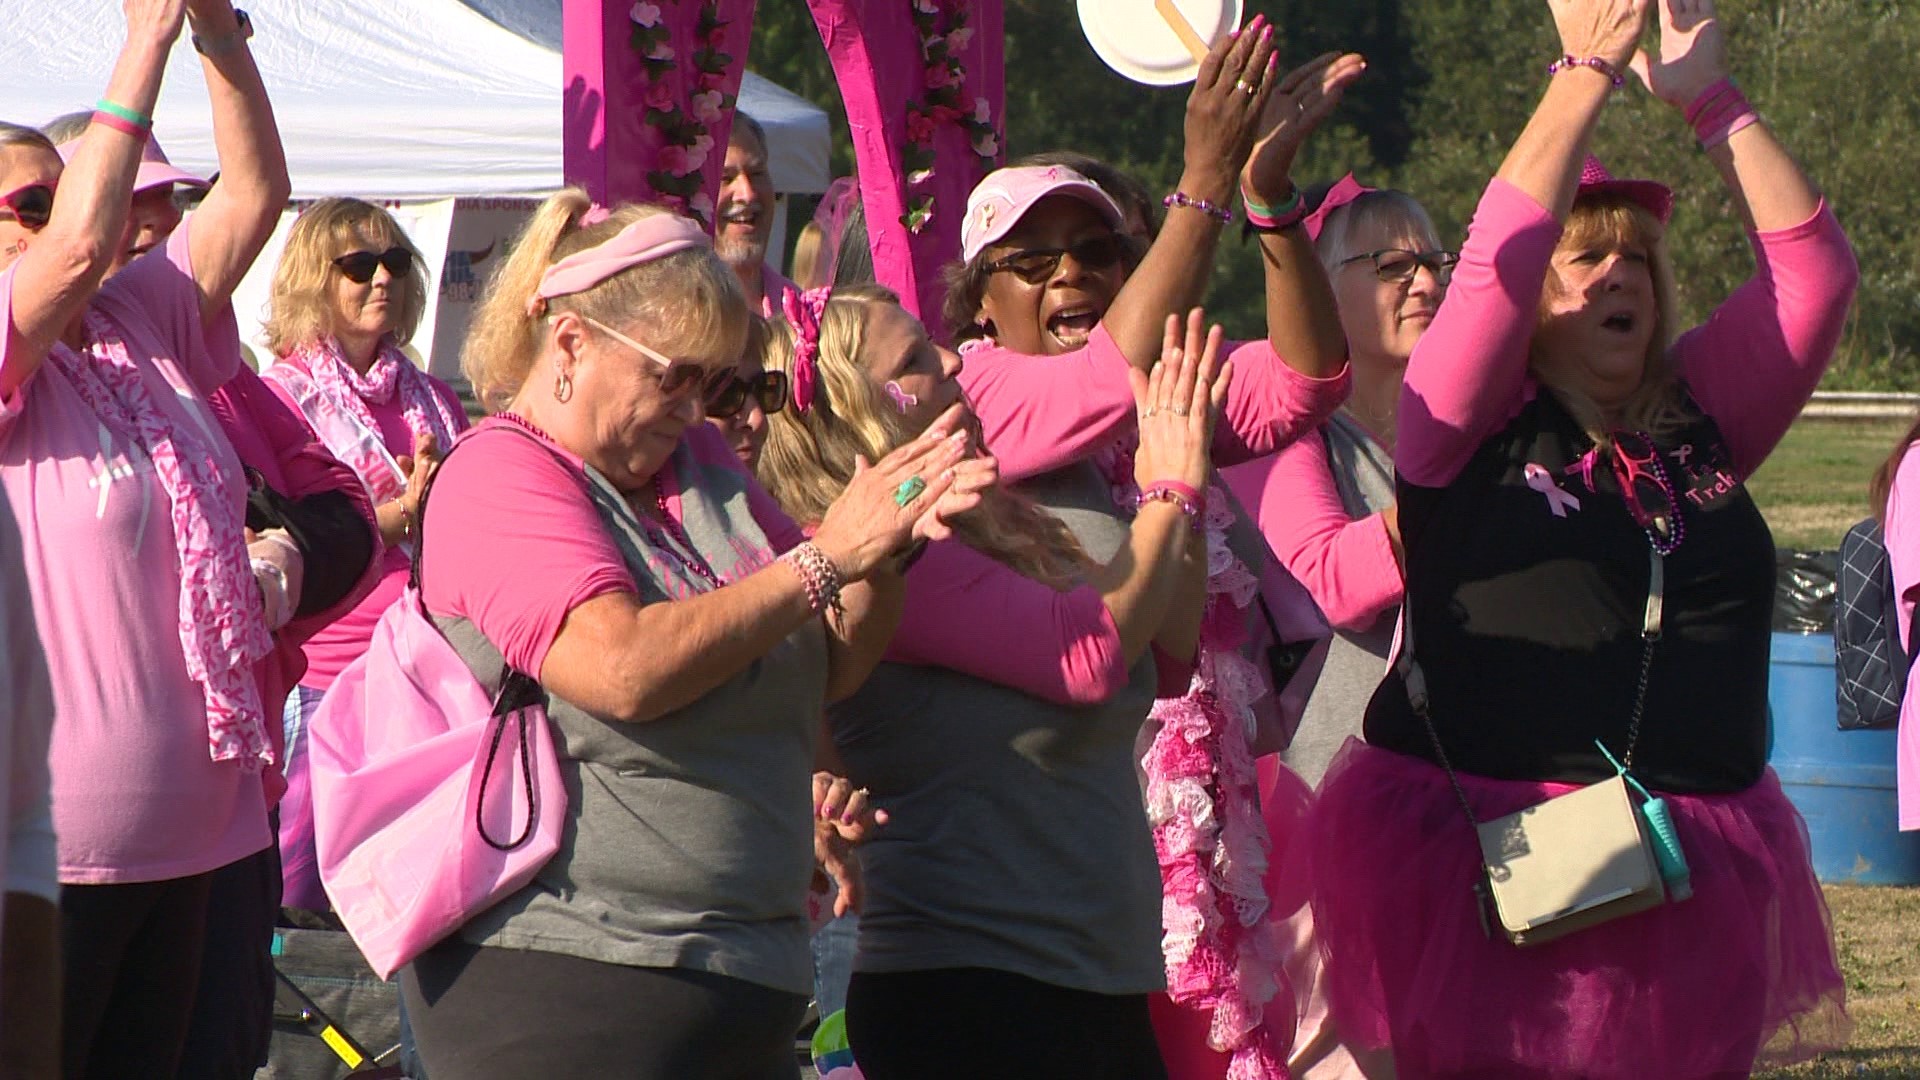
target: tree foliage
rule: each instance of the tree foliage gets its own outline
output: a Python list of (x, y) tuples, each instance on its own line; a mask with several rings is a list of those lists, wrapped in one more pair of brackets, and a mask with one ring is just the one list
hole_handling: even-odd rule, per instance
[[(1920, 201), (1920, 99), (1909, 58), (1920, 54), (1920, 4), (1909, 0), (1719, 0), (1731, 40), (1734, 73), (1764, 117), (1827, 193), (1859, 253), (1864, 275), (1852, 320), (1829, 386), (1920, 389), (1920, 249), (1913, 244)], [(1281, 27), (1288, 64), (1333, 48), (1362, 52), (1370, 67), (1332, 123), (1317, 135), (1295, 173), (1302, 183), (1333, 179), (1351, 168), (1366, 182), (1405, 189), (1427, 204), (1448, 243), (1458, 243), (1480, 193), (1539, 98), (1546, 64), (1559, 50), (1542, 0), (1248, 0), (1246, 17), (1263, 10)], [(1154, 190), (1170, 190), (1180, 173), (1184, 90), (1134, 86), (1105, 68), (1087, 47), (1071, 0), (1007, 0), (1007, 145), (1012, 156), (1063, 146), (1094, 153), (1136, 173)], [(1594, 147), (1617, 175), (1654, 177), (1672, 184), (1678, 196), (1671, 241), (1687, 319), (1697, 321), (1753, 271), (1751, 251), (1718, 173), (1695, 147), (1681, 116), (1632, 84), (1607, 109)], [(760, 0), (751, 66), (826, 107), (836, 122), (835, 166), (849, 170), (852, 158), (832, 73), (802, 0)], [(1231, 233), (1221, 248), (1210, 305), (1236, 335), (1260, 333), (1259, 262)]]

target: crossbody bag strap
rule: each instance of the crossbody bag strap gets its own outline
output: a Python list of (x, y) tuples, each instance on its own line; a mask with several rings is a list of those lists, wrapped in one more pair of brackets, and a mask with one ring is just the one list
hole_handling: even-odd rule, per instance
[[(1424, 673), (1415, 656), (1411, 593), (1402, 603), (1399, 623), (1400, 645), (1394, 665), (1405, 686), (1412, 709), (1422, 722), (1438, 762), (1446, 772), (1458, 802), (1470, 823), (1477, 826), (1479, 822), (1431, 718), (1429, 692)], [(1654, 648), (1662, 633), (1664, 618), (1664, 558), (1659, 551), (1650, 547), (1650, 573), (1648, 594), (1643, 613), (1643, 646), (1627, 744), (1622, 759), (1623, 766), (1630, 771), (1642, 723)]]

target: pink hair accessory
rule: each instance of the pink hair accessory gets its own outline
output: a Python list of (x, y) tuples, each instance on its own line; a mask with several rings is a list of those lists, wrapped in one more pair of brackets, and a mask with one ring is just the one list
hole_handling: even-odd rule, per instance
[(572, 254), (550, 266), (545, 272), (529, 306), (529, 313), (537, 317), (545, 312), (545, 300), (583, 292), (627, 269), (682, 251), (711, 244), (710, 238), (699, 224), (672, 213), (658, 213), (647, 216), (627, 226), (614, 236), (592, 248)]
[(813, 403), (817, 387), (817, 359), (823, 314), (831, 295), (830, 286), (803, 291), (792, 288), (784, 289), (782, 296), (782, 311), (795, 336), (795, 353), (792, 388), (794, 406), (799, 413), (806, 413)]
[(611, 210), (603, 205), (595, 203), (582, 213), (579, 220), (580, 227), (591, 227), (607, 220), (611, 217)]
[(1356, 201), (1361, 197), (1376, 190), (1358, 182), (1353, 173), (1349, 172), (1332, 186), (1311, 213), (1304, 218), (1304, 226), (1310, 239), (1317, 241), (1325, 227), (1328, 218), (1337, 210)]

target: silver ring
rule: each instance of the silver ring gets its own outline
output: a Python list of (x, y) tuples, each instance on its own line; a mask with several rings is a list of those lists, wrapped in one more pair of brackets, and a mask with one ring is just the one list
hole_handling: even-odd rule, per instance
[(1170, 410), (1176, 415), (1181, 416), (1187, 416), (1190, 410), (1175, 407)]
[(1144, 420), (1151, 417), (1156, 412), (1156, 408), (1152, 406), (1147, 406), (1140, 412), (1140, 418)]

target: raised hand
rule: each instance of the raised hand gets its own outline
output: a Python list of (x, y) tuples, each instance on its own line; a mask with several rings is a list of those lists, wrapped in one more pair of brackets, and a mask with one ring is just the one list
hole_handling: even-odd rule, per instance
[(1233, 182), (1252, 149), (1261, 117), (1275, 86), (1273, 29), (1263, 15), (1257, 15), (1233, 37), (1221, 39), (1203, 61), (1187, 103), (1184, 130), (1184, 167), (1180, 190), (1223, 204), (1231, 195)]
[(1258, 137), (1240, 177), (1244, 190), (1273, 205), (1285, 199), (1291, 170), (1299, 151), (1311, 134), (1338, 106), (1347, 88), (1366, 70), (1366, 62), (1359, 54), (1328, 52), (1289, 72), (1275, 87), (1258, 122)]
[(1219, 325), (1207, 330), (1202, 309), (1194, 308), (1185, 321), (1183, 342), (1181, 318), (1169, 315), (1166, 325), (1162, 358), (1149, 375), (1131, 372), (1139, 420), (1139, 447), (1135, 455), (1135, 482), (1143, 491), (1158, 482), (1176, 482), (1203, 491), (1210, 475), (1212, 435), (1231, 375), (1231, 363), (1220, 363), (1219, 354), (1225, 335)]
[(891, 452), (876, 465), (857, 458), (855, 475), (837, 500), (828, 509), (813, 540), (848, 582), (863, 580), (882, 563), (903, 551), (915, 539), (915, 530), (929, 509), (940, 506), (958, 476), (954, 468), (966, 455), (969, 437), (958, 425), (964, 406), (956, 404), (936, 419), (923, 436)]
[(123, 10), (127, 20), (129, 43), (142, 40), (159, 42), (170, 45), (178, 39), (185, 20), (188, 5), (186, 0), (124, 0)]
[(1598, 56), (1618, 71), (1624, 71), (1640, 40), (1653, 0), (1548, 0), (1560, 39), (1563, 52), (1579, 60)]
[(1654, 96), (1677, 108), (1685, 109), (1713, 84), (1728, 76), (1725, 37), (1712, 0), (1659, 0), (1659, 43), (1657, 59), (1640, 50), (1634, 52), (1630, 65), (1635, 74)]

